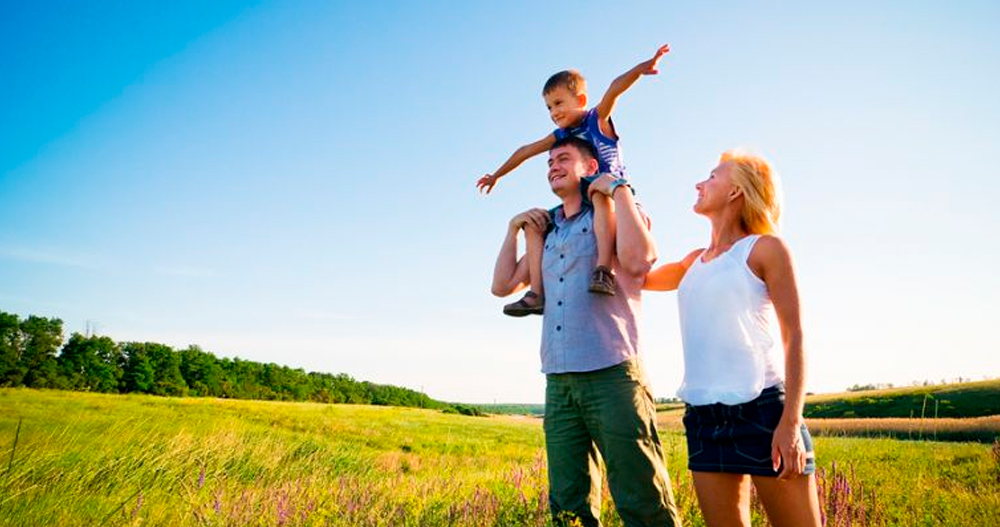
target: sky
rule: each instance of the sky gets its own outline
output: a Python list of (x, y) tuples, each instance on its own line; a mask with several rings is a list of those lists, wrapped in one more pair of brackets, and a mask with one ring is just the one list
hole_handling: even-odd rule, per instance
[[(1000, 377), (997, 339), (1000, 254), (1000, 96), (1000, 5), (996, 2), (588, 2), (173, 2), (20, 2), (0, 7), (0, 255), (0, 312), (61, 318), (67, 333), (92, 331), (120, 341), (153, 341), (181, 348), (194, 344), (216, 354), (405, 386), (446, 401), (539, 403), (545, 398), (539, 359), (540, 318), (512, 319), (500, 314), (505, 301), (489, 294), (492, 267), (510, 217), (526, 209), (557, 204), (546, 183), (544, 155), (528, 161), (485, 196), (476, 193), (475, 180), (499, 166), (515, 148), (553, 131), (540, 92), (548, 75), (577, 67), (587, 78), (594, 103), (613, 79), (668, 42), (672, 47), (657, 76), (644, 77), (620, 99), (614, 117), (630, 177), (653, 225), (662, 264), (709, 242), (709, 224), (691, 211), (696, 189), (724, 150), (744, 146), (767, 156), (781, 175), (785, 199), (781, 233), (796, 258), (811, 392), (836, 392), (857, 384)], [(674, 293), (644, 294), (642, 355), (657, 397), (672, 397), (684, 373)]]

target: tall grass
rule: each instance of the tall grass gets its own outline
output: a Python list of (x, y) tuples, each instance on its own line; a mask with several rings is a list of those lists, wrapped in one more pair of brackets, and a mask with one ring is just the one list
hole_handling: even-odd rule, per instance
[[(118, 396), (23, 390), (0, 390), (0, 456), (10, 467), (0, 475), (0, 526), (161, 526), (549, 526), (549, 518), (542, 432), (537, 419), (463, 417), (424, 410), (358, 406)], [(869, 525), (1000, 525), (1000, 446), (843, 438), (817, 438), (820, 478), (828, 525), (843, 525), (849, 509), (854, 526), (860, 521), (855, 511), (864, 510)], [(667, 431), (661, 435), (679, 509), (686, 525), (703, 526), (686, 463), (686, 451), (681, 433)], [(621, 526), (606, 491), (602, 520), (609, 527)], [(754, 525), (765, 525), (760, 509), (754, 510)]]
[(956, 441), (974, 441), (990, 444), (1000, 436), (1000, 416), (959, 419), (942, 418), (938, 419), (871, 418), (861, 419), (806, 419), (810, 430), (814, 435), (825, 436), (874, 437), (916, 440)]

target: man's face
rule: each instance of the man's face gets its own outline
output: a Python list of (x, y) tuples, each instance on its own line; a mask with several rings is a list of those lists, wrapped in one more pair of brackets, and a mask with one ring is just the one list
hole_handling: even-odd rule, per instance
[(570, 144), (550, 150), (548, 164), (548, 179), (551, 189), (555, 194), (560, 195), (568, 191), (579, 190), (579, 185), (582, 178), (596, 171), (596, 160), (584, 156), (578, 149)]

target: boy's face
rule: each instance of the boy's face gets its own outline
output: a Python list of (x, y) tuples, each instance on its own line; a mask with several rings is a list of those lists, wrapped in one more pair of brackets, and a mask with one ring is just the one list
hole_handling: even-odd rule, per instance
[(544, 95), (543, 96), (552, 120), (559, 128), (566, 128), (579, 124), (586, 112), (586, 107), (587, 99), (586, 94), (573, 94), (569, 89), (564, 86), (558, 86)]

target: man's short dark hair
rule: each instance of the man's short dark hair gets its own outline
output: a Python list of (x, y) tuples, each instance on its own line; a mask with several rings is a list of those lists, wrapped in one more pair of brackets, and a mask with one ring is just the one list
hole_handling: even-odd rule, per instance
[(597, 154), (593, 145), (589, 142), (576, 136), (570, 135), (557, 140), (548, 151), (550, 152), (564, 146), (571, 146), (577, 150), (586, 159), (597, 159)]

